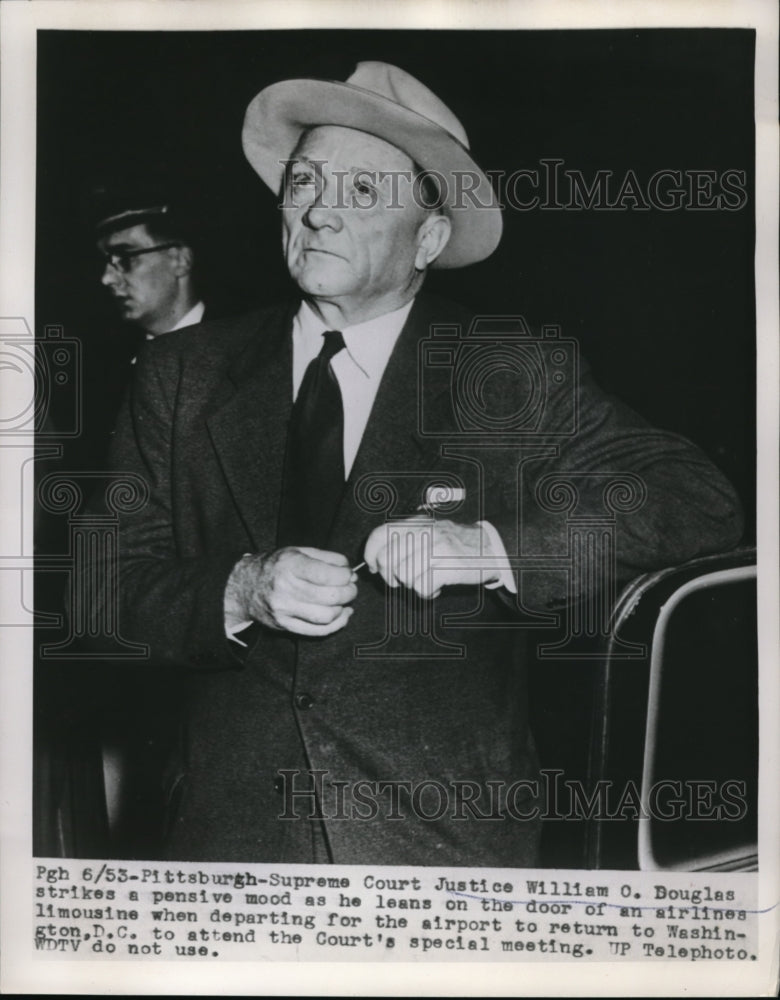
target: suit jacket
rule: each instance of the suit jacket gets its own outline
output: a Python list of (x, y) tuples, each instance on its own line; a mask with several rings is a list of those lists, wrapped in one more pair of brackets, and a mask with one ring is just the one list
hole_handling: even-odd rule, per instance
[[(188, 719), (187, 753), (180, 777), (181, 803), (166, 854), (182, 860), (312, 862), (322, 830), (330, 859), (340, 863), (524, 866), (535, 864), (540, 820), (534, 815), (536, 762), (527, 717), (522, 639), (533, 609), (561, 608), (584, 593), (586, 574), (569, 573), (572, 516), (611, 533), (616, 579), (736, 544), (740, 531), (738, 502), (722, 476), (689, 441), (657, 431), (597, 388), (586, 369), (537, 354), (529, 369), (528, 400), (518, 400), (517, 382), (486, 366), (492, 376), (455, 389), (455, 353), (426, 354), (432, 328), (451, 332), (437, 347), (460, 343), (473, 318), (458, 306), (419, 296), (390, 358), (327, 545), (358, 563), (366, 537), (377, 524), (414, 512), (436, 482), (459, 484), (465, 494), (446, 514), (456, 520), (488, 519), (498, 528), (510, 556), (538, 557), (520, 577), (520, 594), (451, 586), (435, 602), (424, 602), (363, 573), (348, 627), (329, 637), (309, 639), (261, 628), (247, 652), (225, 638), (222, 601), (229, 573), (243, 553), (274, 550), (287, 426), (292, 406), (291, 322), (297, 306), (272, 309), (167, 335), (147, 347), (117, 432), (111, 466), (143, 476), (150, 496), (141, 510), (121, 516), (119, 545), (119, 626), (124, 638), (148, 643), (153, 664), (180, 672)], [(525, 406), (539, 410), (523, 435), (475, 427), (468, 413), (517, 413)], [(605, 477), (630, 472), (641, 510), (613, 501), (604, 529)], [(465, 418), (453, 401), (455, 392), (473, 393)], [(556, 476), (568, 476), (577, 497), (564, 493)], [(496, 356), (490, 339), (473, 349)]]

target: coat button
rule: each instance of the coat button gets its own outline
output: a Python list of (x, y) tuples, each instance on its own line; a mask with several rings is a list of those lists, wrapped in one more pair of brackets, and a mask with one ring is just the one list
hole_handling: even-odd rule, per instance
[(284, 789), (284, 783), (282, 777), (276, 777), (273, 782), (273, 786), (274, 790), (277, 794), (282, 794)]
[(308, 710), (314, 705), (314, 701), (311, 695), (305, 692), (301, 692), (295, 696), (294, 703), (297, 708), (303, 710)]

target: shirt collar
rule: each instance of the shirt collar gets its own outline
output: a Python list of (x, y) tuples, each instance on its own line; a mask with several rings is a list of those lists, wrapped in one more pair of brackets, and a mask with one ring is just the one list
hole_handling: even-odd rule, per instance
[(183, 316), (171, 330), (177, 330), (188, 326), (197, 324), (201, 321), (205, 311), (205, 305), (201, 300), (196, 305)]
[[(199, 301), (168, 331), (163, 332), (172, 332), (176, 330), (200, 323), (205, 312), (205, 305), (203, 301)], [(146, 332), (146, 340), (153, 340), (157, 336), (163, 335), (162, 333), (157, 334)]]
[[(356, 325), (341, 329), (347, 353), (367, 378), (380, 378), (413, 305), (413, 299), (398, 309)], [(319, 319), (308, 304), (303, 301), (296, 317), (303, 343), (311, 356), (316, 356), (320, 351), (322, 334), (330, 328)]]

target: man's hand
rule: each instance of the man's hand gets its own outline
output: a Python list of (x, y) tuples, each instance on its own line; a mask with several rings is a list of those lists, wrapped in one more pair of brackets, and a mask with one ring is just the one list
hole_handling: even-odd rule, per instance
[(235, 566), (229, 578), (225, 593), (225, 612), (227, 622), (256, 621), (272, 629), (287, 631), (306, 636), (326, 636), (345, 627), (354, 610), (347, 606), (357, 595), (355, 580), (346, 557), (337, 553), (306, 547), (280, 549), (266, 555), (253, 554), (243, 557)]
[(480, 524), (458, 524), (448, 520), (438, 520), (416, 516), (379, 526), (369, 535), (363, 556), (371, 573), (379, 573), (389, 586), (396, 587), (402, 585), (414, 590), (423, 598), (436, 598), (444, 585), (489, 583), (501, 579), (496, 556), (491, 548), (488, 534)]

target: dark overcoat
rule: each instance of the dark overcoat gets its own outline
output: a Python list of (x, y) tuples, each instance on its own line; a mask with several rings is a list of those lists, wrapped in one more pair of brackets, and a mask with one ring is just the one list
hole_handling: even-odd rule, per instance
[[(476, 347), (487, 361), (470, 363), (474, 378), (455, 378), (467, 355), (456, 354), (473, 318), (457, 306), (422, 296), (416, 301), (385, 371), (327, 546), (358, 564), (370, 530), (389, 519), (413, 515), (438, 483), (461, 490), (437, 515), (470, 522), (485, 518), (497, 527), (511, 559), (527, 559), (517, 595), (474, 587), (449, 587), (434, 602), (424, 602), (362, 571), (350, 624), (330, 637), (309, 639), (257, 627), (247, 650), (226, 639), (222, 599), (230, 571), (242, 554), (275, 549), (286, 435), (292, 402), (291, 326), (295, 305), (209, 323), (161, 338), (146, 348), (114, 442), (112, 468), (143, 477), (150, 497), (141, 510), (122, 516), (119, 538), (119, 628), (125, 639), (148, 644), (151, 663), (180, 672), (187, 722), (186, 751), (174, 776), (178, 807), (166, 856), (183, 860), (306, 862), (318, 858), (312, 842), (326, 843), (329, 858), (338, 863), (521, 866), (536, 862), (539, 831), (535, 756), (527, 719), (522, 639), (533, 610), (559, 609), (581, 595), (586, 574), (569, 572), (572, 516), (593, 520), (614, 540), (609, 571), (617, 580), (736, 544), (740, 533), (738, 503), (729, 485), (701, 452), (680, 437), (652, 429), (634, 413), (601, 392), (569, 348), (553, 356), (549, 344), (508, 377), (489, 358), (510, 357), (483, 331)], [(605, 479), (629, 475), (606, 509)], [(516, 398), (525, 376), (528, 399)], [(459, 409), (457, 393), (472, 393)]]

